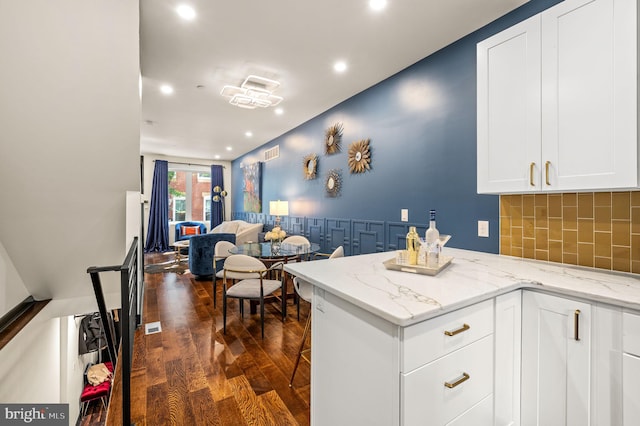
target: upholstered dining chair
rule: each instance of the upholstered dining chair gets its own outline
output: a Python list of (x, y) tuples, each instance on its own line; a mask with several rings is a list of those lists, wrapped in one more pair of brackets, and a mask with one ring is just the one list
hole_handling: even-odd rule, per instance
[[(304, 246), (306, 252), (308, 252), (309, 248), (311, 247), (311, 243), (310, 242), (306, 237), (299, 235), (291, 235), (293, 236), (286, 237), (282, 242), (282, 244), (287, 244), (300, 246)], [(304, 257), (306, 261), (307, 257), (308, 259), (308, 254), (305, 253)], [(292, 261), (296, 261), (295, 259)]]
[[(264, 336), (264, 297), (273, 295), (280, 289), (280, 297), (276, 297), (281, 301), (281, 313), (282, 321), (284, 321), (286, 309), (285, 305), (286, 301), (284, 294), (284, 279), (276, 280), (266, 278), (268, 273), (275, 268), (281, 268), (283, 264), (277, 263), (268, 268), (261, 260), (250, 256), (239, 254), (229, 256), (224, 262), (223, 273), (223, 331), (226, 335), (227, 303), (227, 299), (231, 297), (239, 299), (239, 307), (241, 318), (244, 316), (244, 299), (259, 301), (260, 308), (261, 330), (262, 339)], [(238, 280), (234, 284), (230, 285), (229, 280)]]
[(224, 279), (223, 271), (224, 261), (231, 255), (230, 250), (237, 247), (232, 242), (226, 241), (220, 241), (215, 245), (214, 249), (213, 266), (214, 270), (213, 283), (213, 296), (214, 308), (216, 307), (217, 293), (217, 279)]
[[(311, 361), (305, 356), (310, 350), (310, 348), (304, 349), (311, 324), (311, 317), (312, 309), (310, 309), (305, 325), (303, 334), (296, 359), (289, 385), (292, 388), (294, 378), (301, 358), (304, 358), (307, 362)], [(311, 303), (313, 291), (313, 288), (311, 284), (295, 276), (293, 280), (295, 290), (299, 297), (309, 303)], [(344, 256), (344, 250), (342, 246), (338, 246), (331, 254), (315, 254), (314, 259), (321, 257), (327, 257), (331, 259), (342, 257)], [(298, 320), (299, 318), (299, 301), (298, 303)]]

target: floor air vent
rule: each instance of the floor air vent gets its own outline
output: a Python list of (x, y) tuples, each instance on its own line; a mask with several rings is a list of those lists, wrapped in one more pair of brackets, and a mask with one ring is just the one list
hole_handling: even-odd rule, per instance
[(145, 324), (145, 333), (146, 335), (158, 333), (162, 331), (160, 322), (158, 321), (159, 322), (154, 322)]

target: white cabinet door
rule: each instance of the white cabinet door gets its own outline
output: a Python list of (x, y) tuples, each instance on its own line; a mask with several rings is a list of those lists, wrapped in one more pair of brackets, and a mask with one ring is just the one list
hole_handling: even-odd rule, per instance
[(628, 426), (637, 425), (640, 420), (640, 391), (640, 358), (626, 353), (623, 356), (623, 369), (624, 373), (623, 386), (623, 422), (624, 426)]
[(636, 0), (566, 0), (542, 13), (542, 144), (543, 190), (569, 190), (635, 187), (638, 182), (636, 121), (637, 78)]
[(590, 422), (590, 356), (591, 352), (590, 305), (565, 298), (527, 291), (523, 295), (522, 338), (522, 358), (521, 425), (575, 425), (588, 426)]
[(520, 424), (520, 372), (521, 350), (521, 291), (517, 290), (497, 297), (495, 303), (495, 367), (494, 390), (495, 416), (495, 426), (501, 426), (509, 425), (516, 426)]
[(592, 304), (591, 317), (592, 327), (592, 355), (591, 378), (591, 423), (598, 426), (617, 426), (622, 424), (622, 308), (598, 304)]
[(623, 426), (637, 425), (640, 418), (640, 318), (640, 314), (625, 312), (623, 315), (623, 364), (623, 373), (622, 377), (623, 387)]
[[(540, 189), (540, 163), (541, 113), (540, 16), (534, 16), (477, 44), (477, 112), (478, 116), (477, 133), (477, 189), (479, 193), (528, 191)], [(533, 163), (533, 170), (529, 167)]]

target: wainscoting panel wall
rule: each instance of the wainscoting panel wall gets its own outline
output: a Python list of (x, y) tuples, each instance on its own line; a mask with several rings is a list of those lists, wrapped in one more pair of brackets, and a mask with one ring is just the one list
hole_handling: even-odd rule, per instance
[(345, 255), (351, 255), (351, 220), (347, 219), (326, 219), (326, 230), (327, 234), (325, 238), (327, 253), (333, 252), (338, 247), (342, 244)]
[(287, 219), (287, 225), (285, 228), (287, 232), (293, 235), (303, 235), (305, 228), (305, 218), (300, 216), (289, 216)]
[(384, 234), (385, 222), (378, 221), (352, 220), (352, 254), (356, 255), (361, 254), (365, 254), (385, 251), (386, 248)]
[(311, 243), (316, 243), (320, 245), (322, 251), (327, 251), (324, 243), (325, 239), (324, 231), (325, 227), (325, 218), (306, 218), (306, 223), (304, 235)]
[[(426, 230), (426, 225), (403, 222), (391, 222), (337, 218), (313, 218), (294, 216), (282, 217), (281, 225), (289, 235), (303, 235), (311, 241), (320, 245), (322, 253), (330, 253), (342, 244), (346, 256), (404, 249), (406, 248), (406, 236), (410, 226), (415, 226), (419, 234), (423, 237)], [(254, 220), (261, 214), (238, 212), (233, 212), (231, 218), (245, 220), (252, 223), (259, 223)], [(264, 217), (268, 221), (272, 218), (268, 215)], [(272, 224), (263, 222), (266, 228)]]

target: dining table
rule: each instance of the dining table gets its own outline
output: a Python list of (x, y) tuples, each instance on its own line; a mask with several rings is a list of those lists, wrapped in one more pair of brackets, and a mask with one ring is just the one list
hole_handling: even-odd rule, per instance
[[(294, 262), (298, 262), (310, 259), (314, 253), (318, 253), (320, 249), (320, 245), (316, 243), (304, 244), (279, 243), (265, 242), (249, 242), (232, 247), (228, 250), (231, 255), (242, 254), (260, 259), (268, 267), (278, 262), (289, 263)], [(292, 280), (290, 286), (286, 271), (282, 268), (280, 273), (285, 274), (283, 278), (286, 282), (285, 288), (286, 288), (284, 297), (289, 298), (295, 298), (295, 291), (288, 291), (292, 284)], [(256, 305), (253, 301), (250, 304), (250, 312), (255, 315), (256, 309)]]
[(243, 254), (258, 258), (265, 260), (269, 260), (280, 259), (286, 262), (288, 260), (294, 260), (299, 257), (304, 259), (309, 257), (320, 250), (320, 245), (316, 243), (310, 243), (310, 245), (302, 244), (295, 244), (287, 243), (273, 244), (270, 242), (249, 242), (234, 247), (229, 250), (230, 254)]

